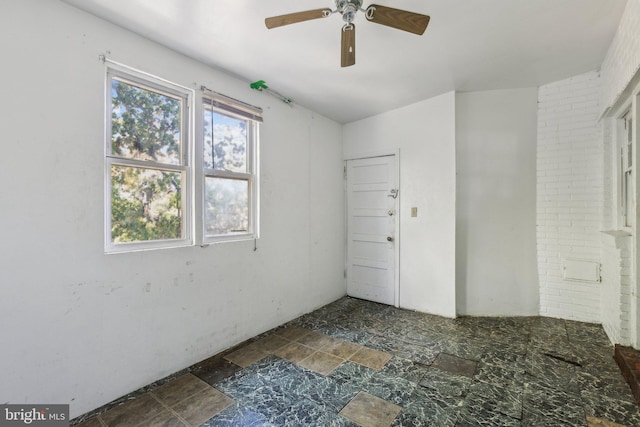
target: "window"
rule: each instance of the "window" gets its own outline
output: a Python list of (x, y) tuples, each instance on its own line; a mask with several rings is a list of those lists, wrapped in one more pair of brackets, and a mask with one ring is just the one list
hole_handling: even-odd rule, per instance
[(619, 209), (620, 215), (620, 224), (622, 227), (629, 228), (633, 227), (635, 214), (634, 209), (634, 187), (633, 136), (633, 121), (631, 111), (628, 111), (619, 118), (617, 131), (619, 160), (619, 175), (620, 205)]
[(258, 190), (257, 167), (258, 134), (259, 124), (262, 120), (260, 109), (248, 105), (216, 93), (211, 93), (203, 97), (204, 132), (203, 151), (203, 182), (204, 194), (203, 207), (204, 221), (203, 242), (209, 242), (258, 238)]
[(186, 245), (192, 244), (191, 219), (191, 169), (189, 163), (189, 116), (190, 94), (189, 90), (140, 74), (110, 68), (107, 73), (107, 131), (105, 159), (106, 189), (105, 248), (107, 252), (115, 252)]

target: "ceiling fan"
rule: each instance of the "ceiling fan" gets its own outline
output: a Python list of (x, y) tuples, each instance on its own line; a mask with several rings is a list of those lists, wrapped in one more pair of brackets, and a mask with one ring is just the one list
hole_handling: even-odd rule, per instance
[(398, 29), (419, 35), (423, 34), (431, 18), (425, 15), (373, 4), (364, 9), (362, 7), (363, 0), (333, 0), (337, 9), (323, 8), (293, 13), (272, 17), (265, 19), (265, 25), (269, 29), (305, 21), (329, 17), (335, 13), (340, 13), (346, 24), (342, 27), (341, 46), (341, 67), (347, 67), (355, 64), (355, 26), (353, 22), (358, 11), (363, 12), (368, 21)]

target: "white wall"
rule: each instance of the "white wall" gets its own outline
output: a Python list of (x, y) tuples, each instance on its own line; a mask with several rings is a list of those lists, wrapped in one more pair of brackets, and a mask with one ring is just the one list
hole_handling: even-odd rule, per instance
[(568, 259), (590, 260), (597, 263), (601, 263), (601, 225), (603, 190), (601, 130), (598, 122), (601, 82), (597, 72), (592, 72), (542, 86), (539, 90), (537, 168), (537, 200), (538, 264), (540, 280), (540, 313), (545, 316), (600, 323), (601, 319), (600, 306), (600, 283), (581, 281), (571, 281), (563, 279), (563, 264)]
[(640, 347), (640, 308), (640, 293), (637, 288), (638, 250), (638, 235), (632, 236), (628, 233), (617, 230), (617, 205), (618, 199), (617, 164), (618, 158), (615, 133), (616, 109), (621, 108), (620, 103), (626, 102), (633, 86), (637, 85), (640, 80), (640, 0), (629, 0), (616, 33), (601, 67), (602, 88), (599, 109), (600, 113), (608, 111), (609, 115), (601, 120), (604, 167), (603, 185), (604, 189), (603, 229), (610, 232), (602, 234), (603, 282), (601, 292), (602, 323), (612, 342)]
[[(374, 152), (400, 149), (400, 307), (453, 317), (455, 316), (455, 161), (455, 94), (451, 92), (412, 105), (345, 125), (343, 133), (345, 159)], [(418, 207), (418, 215), (414, 219), (410, 215), (411, 207)]]
[(604, 112), (607, 108), (611, 107), (627, 87), (640, 68), (640, 0), (628, 0), (626, 7), (615, 35), (601, 67), (602, 82), (602, 90), (600, 96), (600, 112)]
[(536, 258), (536, 137), (537, 88), (463, 93), (456, 94), (456, 156), (457, 178), (456, 225), (456, 266), (457, 314), (498, 316), (511, 315), (537, 315), (539, 297)]
[[(4, 150), (0, 196), (2, 222), (0, 324), (2, 328), (0, 403), (70, 403), (72, 418), (344, 295), (344, 234), (341, 125), (299, 107), (291, 108), (272, 98), (249, 89), (248, 83), (221, 73), (55, 0), (6, 0), (0, 3), (3, 98), (0, 126)], [(188, 87), (205, 86), (265, 108), (261, 145), (262, 198), (262, 235), (255, 253), (250, 242), (110, 255), (103, 254), (104, 104), (105, 66), (97, 57), (108, 50), (113, 59)]]

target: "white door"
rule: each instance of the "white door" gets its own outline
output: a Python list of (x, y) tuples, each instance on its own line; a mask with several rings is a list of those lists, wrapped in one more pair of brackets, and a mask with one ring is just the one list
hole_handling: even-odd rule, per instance
[(349, 296), (397, 306), (398, 298), (395, 279), (397, 234), (396, 227), (398, 196), (395, 156), (385, 156), (372, 158), (349, 160), (346, 166), (347, 198), (347, 292)]

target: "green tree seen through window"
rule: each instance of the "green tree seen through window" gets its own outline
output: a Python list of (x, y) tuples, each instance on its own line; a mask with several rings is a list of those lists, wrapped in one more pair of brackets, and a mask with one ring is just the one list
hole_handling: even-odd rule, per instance
[(149, 167), (124, 164), (113, 164), (111, 168), (111, 230), (112, 242), (118, 243), (173, 239), (180, 239), (183, 234), (182, 201), (181, 193), (183, 173), (179, 171), (163, 169), (162, 165), (180, 165), (182, 161), (181, 144), (181, 126), (182, 104), (181, 99), (156, 92), (113, 78), (111, 86), (112, 107), (111, 112), (111, 148), (113, 157), (147, 162)]

